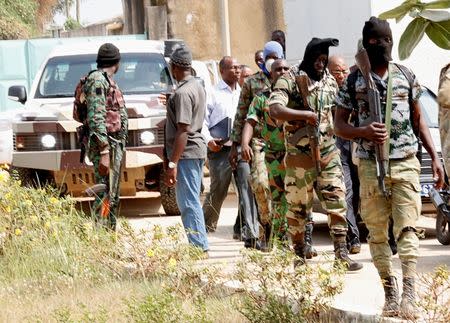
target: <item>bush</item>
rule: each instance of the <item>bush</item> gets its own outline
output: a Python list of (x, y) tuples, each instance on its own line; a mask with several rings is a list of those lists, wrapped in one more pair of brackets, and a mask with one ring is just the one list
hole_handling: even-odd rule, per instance
[(19, 181), (9, 177), (3, 170), (0, 177), (0, 251), (2, 260), (0, 264), (0, 285), (11, 285), (17, 288), (30, 286), (49, 291), (55, 289), (70, 287), (79, 282), (90, 285), (110, 280), (118, 276), (122, 276), (125, 271), (120, 268), (114, 246), (115, 234), (99, 228), (95, 228), (95, 222), (75, 209), (74, 201), (69, 198), (58, 198), (58, 192), (49, 187), (35, 189), (22, 187)]
[(421, 286), (420, 290), (424, 292), (419, 292), (419, 299), (418, 304), (424, 315), (423, 316), (426, 322), (450, 322), (450, 273), (446, 265), (442, 265), (435, 268), (433, 272), (429, 274), (422, 275), (419, 284)]
[(64, 25), (64, 29), (67, 30), (74, 30), (82, 28), (82, 25), (76, 20), (70, 17), (65, 21)]
[(167, 323), (171, 322), (175, 323), (180, 322), (204, 323), (213, 322), (206, 308), (204, 299), (201, 297), (197, 297), (192, 304), (191, 309), (187, 303), (181, 296), (181, 295), (167, 289), (164, 289), (163, 291), (156, 294), (149, 294), (142, 300), (132, 299), (128, 304), (128, 308), (126, 312), (127, 317), (134, 322), (139, 323), (151, 322), (160, 323)]
[(296, 322), (310, 320), (318, 320), (320, 314), (327, 311), (334, 296), (341, 292), (343, 287), (343, 276), (345, 269), (340, 266), (332, 266), (309, 264), (293, 268), (292, 264), (296, 258), (295, 254), (289, 250), (281, 249), (275, 249), (271, 254), (264, 254), (253, 251), (245, 251), (243, 258), (238, 264), (236, 277), (243, 285), (243, 301), (237, 305), (241, 313), (251, 322)]

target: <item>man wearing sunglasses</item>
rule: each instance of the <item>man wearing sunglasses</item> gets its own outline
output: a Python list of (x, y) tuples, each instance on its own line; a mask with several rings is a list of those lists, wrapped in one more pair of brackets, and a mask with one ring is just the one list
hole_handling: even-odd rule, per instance
[[(346, 216), (348, 224), (347, 244), (350, 254), (356, 254), (360, 252), (361, 248), (359, 232), (357, 225), (357, 217), (359, 206), (359, 182), (357, 166), (352, 162), (352, 145), (351, 141), (337, 136), (336, 141), (336, 145), (340, 151), (341, 161), (343, 169), (346, 192), (345, 197), (347, 205), (347, 211)], [(342, 87), (350, 71), (342, 56), (334, 55), (329, 58), (328, 64), (328, 68), (331, 74), (335, 79), (340, 89)], [(352, 118), (351, 122), (354, 123), (355, 118), (352, 114)]]
[[(283, 161), (285, 153), (285, 149), (283, 129), (283, 124), (270, 117), (269, 112), (268, 100), (272, 88), (268, 88), (260, 94), (254, 97), (250, 105), (243, 131), (241, 144), (242, 152), (242, 159), (250, 163), (253, 157), (253, 153), (250, 142), (254, 134), (254, 128), (257, 126), (261, 129), (254, 135), (259, 137), (264, 143), (265, 162), (267, 167), (269, 183), (271, 203), (270, 217), (265, 236), (266, 242), (270, 246), (274, 239), (282, 242), (286, 242), (287, 223), (285, 215), (286, 215), (287, 205), (284, 192), (284, 180), (285, 170)], [(272, 84), (276, 82), (278, 78), (288, 73), (290, 69), (285, 59), (278, 59), (273, 62), (270, 75)]]

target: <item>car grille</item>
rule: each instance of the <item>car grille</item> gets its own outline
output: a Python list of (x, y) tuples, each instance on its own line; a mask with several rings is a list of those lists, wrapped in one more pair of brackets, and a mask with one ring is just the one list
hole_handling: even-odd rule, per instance
[[(66, 132), (62, 132), (58, 133), (19, 133), (13, 135), (13, 143), (14, 151), (21, 151), (68, 150), (79, 149), (80, 147), (77, 138), (76, 133)], [(142, 132), (147, 131), (152, 131), (155, 137), (155, 141), (151, 145), (151, 146), (164, 144), (164, 128), (153, 128), (151, 129), (130, 130), (128, 134), (128, 140), (126, 146), (129, 147), (147, 146), (142, 143), (140, 136), (141, 137)], [(42, 136), (49, 134), (55, 137), (56, 141), (55, 147), (51, 148), (46, 148), (42, 145), (41, 140)]]
[[(32, 151), (53, 150), (57, 150), (70, 149), (70, 133), (45, 133), (39, 134), (31, 133), (27, 133), (23, 134), (13, 134), (13, 146), (15, 151)], [(55, 138), (56, 142), (55, 146), (50, 149), (44, 147), (41, 142), (41, 138), (45, 135), (51, 135)]]

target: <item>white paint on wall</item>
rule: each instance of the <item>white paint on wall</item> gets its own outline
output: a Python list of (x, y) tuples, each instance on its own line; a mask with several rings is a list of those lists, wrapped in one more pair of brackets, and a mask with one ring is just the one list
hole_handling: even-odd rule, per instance
[[(330, 54), (342, 54), (349, 65), (353, 65), (358, 39), (362, 37), (362, 30), (365, 21), (373, 15), (378, 15), (401, 4), (404, 0), (284, 0), (284, 10), (286, 26), (287, 59), (291, 63), (295, 63), (302, 59), (305, 47), (312, 37), (332, 37), (340, 39), (340, 46), (336, 48), (330, 48)], [(404, 61), (398, 61), (398, 44), (401, 35), (412, 18), (407, 16), (398, 24), (393, 20), (389, 20), (393, 34), (394, 42), (393, 57), (394, 61), (398, 62), (412, 69), (418, 78), (419, 82), (436, 92), (437, 88), (440, 69), (450, 61), (450, 52), (439, 48), (425, 36), (413, 52), (410, 58)]]

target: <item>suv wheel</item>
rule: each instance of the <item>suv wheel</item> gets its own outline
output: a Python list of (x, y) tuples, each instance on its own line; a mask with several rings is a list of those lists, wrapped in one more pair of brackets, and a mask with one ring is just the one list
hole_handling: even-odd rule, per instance
[(166, 214), (167, 215), (179, 215), (180, 213), (176, 200), (176, 197), (175, 188), (171, 187), (168, 187), (165, 183), (165, 175), (164, 171), (161, 171), (160, 176), (159, 183), (160, 185), (161, 203)]
[(14, 176), (21, 181), (21, 185), (27, 187), (37, 188), (44, 187), (48, 185), (53, 185), (54, 181), (49, 171), (28, 168), (16, 167), (12, 166), (10, 171), (13, 177)]

